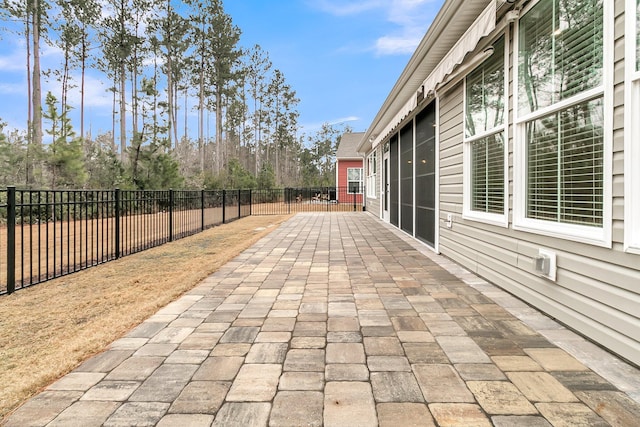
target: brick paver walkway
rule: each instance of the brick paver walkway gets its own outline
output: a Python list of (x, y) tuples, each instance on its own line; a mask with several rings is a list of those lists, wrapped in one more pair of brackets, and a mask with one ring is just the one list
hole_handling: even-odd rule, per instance
[(640, 418), (640, 373), (504, 292), (425, 248), (366, 213), (299, 214), (222, 268), (189, 293), (162, 310), (106, 349), (26, 403), (7, 421), (8, 426), (46, 425), (109, 426), (262, 426), (517, 426), (637, 426)]

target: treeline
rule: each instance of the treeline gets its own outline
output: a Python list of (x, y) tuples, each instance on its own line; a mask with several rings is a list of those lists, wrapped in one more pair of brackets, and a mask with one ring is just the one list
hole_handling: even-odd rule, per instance
[[(8, 130), (0, 119), (0, 185), (58, 188), (222, 188), (331, 185), (335, 179), (333, 156), (340, 136), (346, 129), (325, 124), (321, 130), (311, 135), (300, 134), (297, 95), (281, 71), (273, 66), (267, 53), (258, 45), (248, 48), (240, 46), (241, 31), (225, 11), (221, 0), (2, 0), (0, 12), (6, 37), (20, 37), (24, 40), (28, 106), (25, 119), (25, 131)], [(85, 108), (87, 75), (97, 70), (108, 83), (112, 100), (110, 132), (94, 136), (87, 132)], [(46, 44), (60, 52), (61, 63), (50, 69), (41, 69), (41, 51)], [(42, 79), (57, 81), (58, 93), (42, 93)], [(74, 89), (80, 92), (79, 105), (69, 105), (69, 93)], [(189, 129), (187, 117), (194, 110), (197, 114), (197, 129)], [(79, 112), (76, 122), (72, 123), (71, 108)]]

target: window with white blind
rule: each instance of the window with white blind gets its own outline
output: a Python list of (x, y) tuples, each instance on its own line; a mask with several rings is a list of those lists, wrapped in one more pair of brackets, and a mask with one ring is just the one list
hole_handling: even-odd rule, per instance
[(625, 209), (625, 249), (630, 252), (640, 253), (640, 171), (638, 166), (640, 162), (640, 124), (637, 119), (640, 115), (640, 0), (626, 0), (625, 19), (626, 24), (625, 41), (626, 49), (625, 56), (626, 60), (625, 67), (626, 71), (625, 88), (625, 152), (625, 199), (624, 203)]
[(367, 197), (373, 198), (377, 198), (376, 180), (377, 168), (377, 151), (374, 150), (367, 158), (367, 180), (366, 185)]
[(347, 178), (348, 194), (362, 194), (363, 181), (362, 168), (347, 168)]
[(601, 245), (610, 245), (610, 203), (609, 178), (611, 113), (610, 94), (605, 91), (605, 81), (609, 81), (609, 67), (613, 60), (608, 55), (609, 25), (605, 25), (611, 12), (603, 0), (538, 0), (522, 13), (517, 27), (516, 58), (516, 127), (514, 189), (514, 227)]
[(463, 217), (506, 226), (507, 222), (505, 196), (507, 192), (505, 187), (506, 131), (506, 89), (507, 85), (505, 63), (505, 37), (501, 37), (493, 46), (493, 54), (466, 77), (464, 88), (465, 93), (464, 186)]

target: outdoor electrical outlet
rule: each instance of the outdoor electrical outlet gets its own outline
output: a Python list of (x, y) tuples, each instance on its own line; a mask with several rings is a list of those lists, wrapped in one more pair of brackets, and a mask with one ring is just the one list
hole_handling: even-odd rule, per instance
[(555, 252), (543, 249), (539, 249), (538, 253), (533, 259), (533, 266), (534, 270), (537, 274), (553, 281), (557, 280), (556, 279), (556, 254)]
[(446, 224), (447, 228), (451, 228), (452, 226), (453, 217), (451, 213), (448, 213), (447, 216), (447, 220)]

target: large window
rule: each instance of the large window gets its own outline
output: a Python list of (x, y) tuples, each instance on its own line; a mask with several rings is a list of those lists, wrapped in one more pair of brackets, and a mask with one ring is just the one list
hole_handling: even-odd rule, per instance
[(361, 194), (362, 192), (363, 183), (362, 168), (347, 168), (347, 176), (348, 194)]
[(540, 0), (524, 12), (519, 22), (517, 50), (517, 130), (516, 153), (518, 164), (524, 171), (514, 173), (516, 205), (515, 225), (530, 228), (562, 237), (575, 238), (593, 243), (607, 244), (604, 231), (607, 227), (606, 165), (608, 160), (605, 129), (610, 128), (606, 117), (605, 80), (605, 52), (604, 9), (603, 0)]
[(464, 184), (464, 217), (506, 225), (505, 194), (505, 158), (505, 121), (506, 94), (505, 51), (505, 38), (501, 37), (493, 46), (493, 54), (465, 78), (465, 138), (464, 153), (465, 159)]
[(377, 150), (374, 150), (367, 158), (367, 182), (366, 184), (367, 196), (371, 198), (376, 198), (377, 196), (376, 182), (377, 168)]
[(625, 14), (626, 27), (625, 40), (626, 50), (625, 55), (626, 59), (625, 106), (624, 112), (625, 116), (625, 179), (625, 218), (624, 222), (625, 232), (625, 249), (631, 252), (640, 253), (640, 171), (638, 167), (640, 163), (640, 124), (637, 119), (640, 115), (640, 0), (627, 0)]

